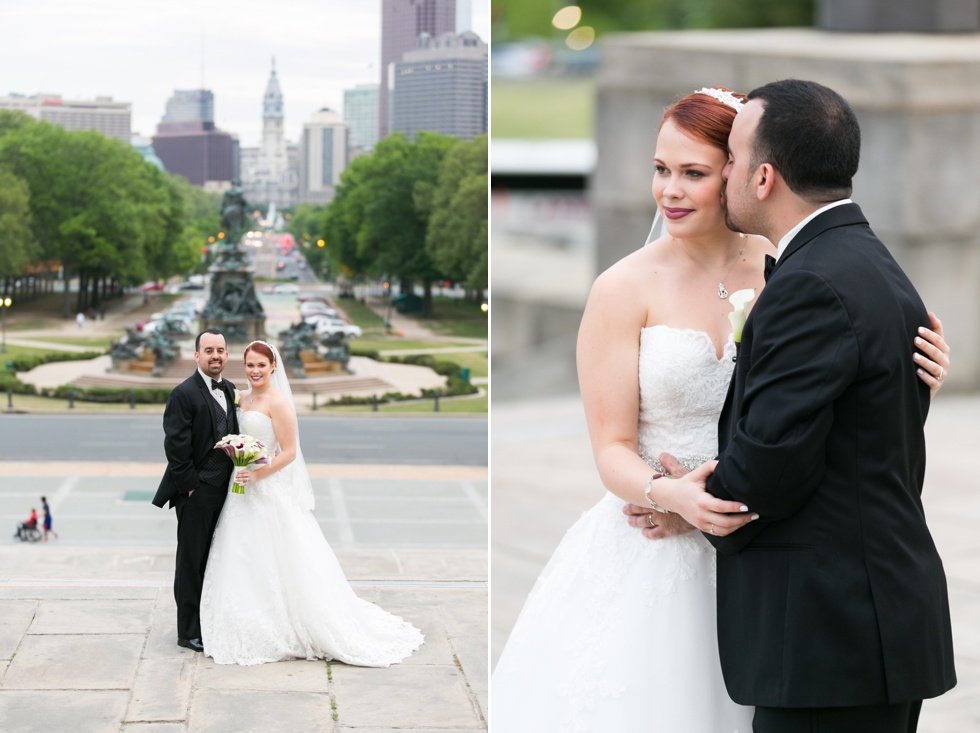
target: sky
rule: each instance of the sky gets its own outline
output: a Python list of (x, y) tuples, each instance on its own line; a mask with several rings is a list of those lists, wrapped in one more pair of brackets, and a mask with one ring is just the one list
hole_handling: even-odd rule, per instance
[[(243, 147), (258, 146), (261, 138), (263, 95), (268, 81), (273, 57), (284, 101), (285, 139), (298, 142), (304, 124), (320, 108), (342, 111), (344, 89), (380, 81), (380, 0), (83, 0), (0, 0), (0, 95), (60, 94), (63, 99), (88, 100), (104, 95), (132, 105), (132, 131), (151, 138), (164, 113), (167, 99), (178, 89), (208, 88), (214, 93), (215, 125), (238, 137)], [(489, 0), (471, 0), (471, 28), (485, 41), (489, 40)]]

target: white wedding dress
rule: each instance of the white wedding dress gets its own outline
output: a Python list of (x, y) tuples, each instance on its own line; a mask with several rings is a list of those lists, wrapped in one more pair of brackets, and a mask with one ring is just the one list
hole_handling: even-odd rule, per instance
[[(609, 492), (570, 528), (533, 587), (492, 675), (490, 729), (496, 733), (750, 733), (753, 710), (731, 702), (722, 679), (716, 640), (715, 551), (699, 532), (651, 541), (625, 522), (624, 501)], [(656, 326), (643, 329), (640, 335), (639, 375), (640, 397), (639, 443), (641, 455), (653, 466), (661, 452), (670, 452), (691, 468), (717, 455), (717, 423), (733, 369), (734, 342), (730, 339), (720, 360), (710, 339), (704, 332)]]
[[(206, 567), (200, 612), (204, 653), (219, 663), (249, 665), (295, 658), (337, 660), (357, 666), (386, 667), (407, 657), (423, 643), (423, 634), (411, 624), (356, 596), (308, 506), (310, 502), (295, 472), (306, 468), (291, 464), (267, 478), (246, 486), (244, 495), (229, 492), (218, 521)], [(271, 447), (278, 443), (271, 419), (258, 411), (239, 411), (240, 429)]]

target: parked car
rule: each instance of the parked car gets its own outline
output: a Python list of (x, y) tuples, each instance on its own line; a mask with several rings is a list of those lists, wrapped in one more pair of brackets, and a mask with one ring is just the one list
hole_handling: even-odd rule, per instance
[(300, 313), (304, 318), (316, 315), (322, 315), (334, 318), (338, 317), (338, 311), (321, 302), (313, 301), (306, 301), (301, 303), (299, 307)]
[(327, 316), (315, 316), (304, 320), (308, 323), (314, 323), (316, 332), (320, 336), (337, 333), (341, 333), (350, 338), (356, 338), (362, 336), (362, 329), (358, 326), (336, 318), (331, 318)]
[(272, 286), (272, 293), (277, 294), (295, 294), (299, 292), (298, 286), (293, 283), (280, 283)]
[(141, 287), (141, 292), (159, 291), (163, 291), (165, 288), (165, 284), (161, 281), (157, 282), (150, 282), (144, 283)]

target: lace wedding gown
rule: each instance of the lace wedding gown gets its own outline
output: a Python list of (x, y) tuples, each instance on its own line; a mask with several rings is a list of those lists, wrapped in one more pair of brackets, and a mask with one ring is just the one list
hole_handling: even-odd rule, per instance
[[(490, 725), (494, 733), (649, 733), (750, 733), (753, 710), (731, 702), (722, 678), (716, 642), (715, 551), (699, 532), (651, 541), (626, 523), (621, 499), (609, 492), (570, 528), (533, 587), (492, 676)], [(652, 466), (661, 452), (668, 451), (691, 468), (716, 455), (718, 419), (733, 369), (734, 342), (730, 339), (720, 360), (710, 339), (704, 332), (656, 326), (641, 331), (639, 363), (640, 407), (639, 452)]]
[[(312, 513), (303, 507), (304, 501), (293, 479), (295, 465), (291, 464), (262, 481), (247, 485), (245, 495), (229, 493), (218, 521), (206, 568), (201, 601), (202, 639), (206, 654), (221, 664), (257, 664), (295, 658), (338, 660), (357, 666), (386, 667), (407, 657), (423, 643), (423, 635), (409, 623), (356, 596)], [(272, 447), (278, 443), (270, 418), (257, 410), (239, 412), (241, 430)]]

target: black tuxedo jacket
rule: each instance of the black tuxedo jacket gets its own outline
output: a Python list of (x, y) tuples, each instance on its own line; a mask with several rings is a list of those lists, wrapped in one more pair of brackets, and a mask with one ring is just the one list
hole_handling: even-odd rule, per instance
[[(169, 502), (172, 508), (174, 498), (178, 493), (185, 494), (200, 487), (198, 471), (206, 462), (216, 442), (225, 436), (219, 434), (216, 425), (218, 408), (210, 392), (210, 382), (206, 382), (196, 370), (193, 375), (176, 387), (168, 398), (163, 420), (165, 434), (164, 445), (168, 465), (152, 503), (157, 506), (162, 507)], [(224, 378), (221, 382), (228, 407), (229, 433), (239, 433), (234, 400), (234, 384)]]
[(737, 703), (778, 707), (830, 707), (892, 703), (938, 696), (955, 685), (947, 590), (943, 567), (927, 526), (920, 497), (925, 469), (924, 423), (930, 402), (928, 389), (916, 376), (912, 342), (917, 326), (928, 325), (927, 312), (911, 283), (870, 227), (857, 205), (843, 204), (820, 214), (804, 226), (779, 259), (744, 328), (732, 382), (719, 424), (719, 465), (707, 484), (710, 494), (743, 502), (761, 518), (723, 539), (706, 535), (718, 550), (718, 633), (722, 666), (729, 693)]

